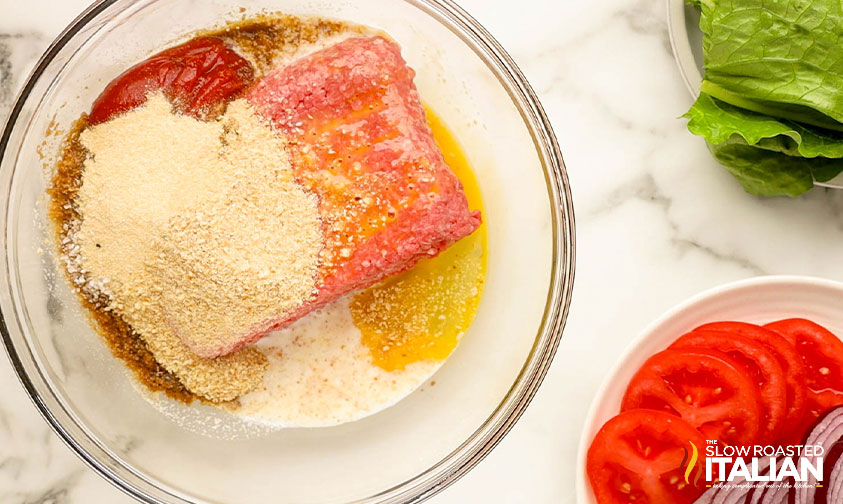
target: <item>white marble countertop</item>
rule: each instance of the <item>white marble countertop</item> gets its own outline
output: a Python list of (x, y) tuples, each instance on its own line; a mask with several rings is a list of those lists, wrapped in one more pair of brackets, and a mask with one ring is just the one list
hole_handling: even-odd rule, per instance
[[(669, 46), (664, 0), (603, 0), (595, 3), (572, 0), (529, 0), (517, 3), (499, 0), (460, 0), (463, 5), (509, 49), (538, 92), (559, 136), (574, 192), (578, 227), (577, 274), (573, 304), (561, 347), (544, 384), (521, 421), (484, 462), (431, 502), (574, 503), (574, 463), (581, 426), (591, 399), (601, 379), (628, 342), (654, 317), (688, 296), (721, 283), (762, 274), (809, 274), (843, 281), (843, 191), (816, 189), (803, 198), (762, 200), (745, 194), (734, 180), (711, 159), (702, 141), (688, 134), (680, 117), (692, 103), (675, 67)], [(131, 501), (86, 467), (50, 431), (20, 387), (5, 356), (0, 361), (0, 503), (36, 504), (119, 503)], [(87, 0), (0, 0), (0, 117), (5, 115), (14, 93), (48, 42), (87, 4)]]

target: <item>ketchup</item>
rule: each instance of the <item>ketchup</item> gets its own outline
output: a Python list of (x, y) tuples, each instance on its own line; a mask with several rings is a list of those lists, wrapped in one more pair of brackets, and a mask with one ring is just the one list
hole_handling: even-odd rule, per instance
[(249, 62), (227, 47), (221, 39), (214, 37), (200, 37), (158, 53), (131, 68), (110, 82), (93, 104), (89, 118), (89, 124), (101, 123), (144, 104), (150, 92), (162, 91), (178, 111), (200, 118), (204, 118), (248, 85), (254, 77), (254, 72)]

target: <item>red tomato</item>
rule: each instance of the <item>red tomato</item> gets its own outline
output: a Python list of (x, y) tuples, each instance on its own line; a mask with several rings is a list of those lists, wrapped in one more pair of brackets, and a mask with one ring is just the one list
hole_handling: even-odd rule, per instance
[[(587, 474), (598, 504), (635, 503), (692, 503), (704, 490), (699, 483), (705, 481), (695, 473), (703, 467), (705, 439), (697, 430), (676, 416), (657, 411), (639, 409), (622, 412), (604, 424), (593, 440), (587, 455)], [(693, 469), (686, 484), (683, 464), (689, 463), (692, 451), (690, 443), (694, 443), (698, 451), (697, 471)]]
[(795, 347), (806, 368), (808, 398), (805, 414), (796, 432), (799, 436), (815, 421), (818, 416), (829, 408), (843, 404), (843, 344), (838, 337), (820, 325), (805, 319), (793, 318), (766, 324), (765, 327), (779, 333)]
[(200, 118), (212, 111), (217, 106), (225, 102), (242, 89), (253, 79), (253, 70), (249, 62), (227, 47), (221, 39), (203, 36), (159, 53), (134, 66), (110, 82), (93, 104), (89, 119), (91, 125), (103, 122), (145, 103), (149, 92), (162, 90), (178, 110)]
[[(775, 354), (781, 367), (785, 374), (787, 390), (786, 394), (787, 398), (786, 414), (779, 437), (782, 442), (788, 440), (798, 428), (805, 413), (807, 398), (806, 369), (794, 346), (777, 333), (760, 326), (743, 322), (724, 321), (709, 323), (699, 327), (695, 330), (714, 330), (748, 337), (759, 342)], [(801, 436), (801, 431), (797, 434)]]
[(732, 445), (745, 445), (754, 443), (762, 431), (761, 426), (763, 411), (758, 389), (753, 380), (745, 374), (740, 365), (724, 354), (707, 352), (700, 350), (677, 350), (669, 349), (651, 356), (633, 377), (626, 391), (621, 411), (640, 408), (660, 410), (680, 416), (691, 425), (700, 430), (707, 439), (716, 440)]
[(738, 334), (698, 329), (679, 338), (670, 348), (677, 349), (699, 349), (705, 351), (715, 351), (724, 353), (739, 365), (758, 387), (763, 409), (761, 430), (757, 443), (762, 444), (772, 443), (776, 439), (784, 420), (786, 412), (786, 383), (784, 373), (774, 354), (757, 341)]

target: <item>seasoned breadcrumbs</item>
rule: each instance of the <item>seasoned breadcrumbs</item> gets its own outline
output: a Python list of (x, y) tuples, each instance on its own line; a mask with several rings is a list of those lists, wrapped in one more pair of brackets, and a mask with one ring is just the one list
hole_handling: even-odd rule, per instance
[[(290, 296), (289, 307), (294, 308), (311, 294), (321, 234), (316, 204), (292, 178), (282, 145), (274, 135), (245, 102), (233, 102), (219, 122), (205, 122), (175, 114), (161, 93), (151, 96), (146, 104), (106, 123), (89, 128), (80, 135), (81, 144), (90, 154), (85, 158), (82, 184), (76, 195), (76, 206), (81, 219), (72, 238), (80, 272), (84, 274), (90, 287), (107, 295), (106, 309), (120, 314), (142, 337), (157, 361), (176, 376), (188, 390), (214, 402), (230, 401), (260, 385), (267, 364), (264, 355), (251, 347), (214, 360), (195, 355), (174, 330), (186, 318), (173, 319), (175, 313), (196, 317), (189, 328), (201, 334), (227, 316), (236, 325), (246, 320), (259, 320), (272, 301), (262, 298), (245, 296), (226, 297), (232, 286), (216, 285), (222, 296), (200, 298), (193, 294), (216, 284), (219, 279), (196, 269), (208, 264), (207, 271), (239, 267), (238, 281), (253, 284), (239, 294), (258, 292), (264, 285), (261, 266), (279, 258), (274, 256), (257, 262), (259, 269), (245, 269), (225, 253), (242, 258), (243, 247), (256, 248), (255, 238), (264, 240), (281, 213), (297, 222), (269, 244), (275, 252), (296, 250), (290, 269), (276, 271), (270, 281), (284, 278), (283, 287), (272, 290), (272, 295)], [(202, 249), (202, 239), (223, 235), (236, 242)], [(232, 236), (228, 218), (241, 230), (264, 230), (264, 234)], [(227, 205), (235, 200), (251, 202), (250, 208)], [(221, 211), (225, 213), (219, 221), (207, 219)], [(291, 216), (289, 204), (295, 206), (299, 214)], [(209, 236), (197, 236), (191, 235), (204, 229)], [(274, 190), (261, 192), (260, 188), (271, 185)], [(205, 306), (213, 298), (218, 305)]]

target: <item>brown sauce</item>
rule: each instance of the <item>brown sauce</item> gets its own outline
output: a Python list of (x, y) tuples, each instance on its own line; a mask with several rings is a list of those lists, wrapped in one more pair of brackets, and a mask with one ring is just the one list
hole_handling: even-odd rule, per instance
[(228, 22), (223, 27), (197, 33), (196, 36), (210, 36), (222, 38), (237, 48), (240, 53), (254, 62), (259, 73), (263, 74), (275, 68), (279, 58), (294, 54), (302, 45), (315, 43), (338, 33), (351, 31), (362, 32), (365, 28), (343, 22), (318, 18), (302, 18), (294, 16), (274, 14), (276, 15), (262, 15), (239, 21)]

